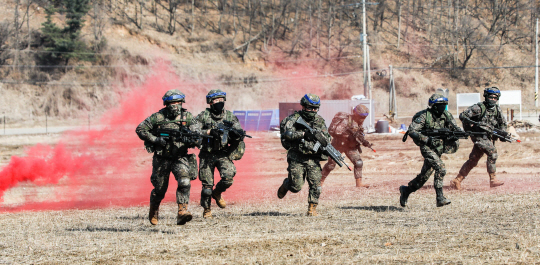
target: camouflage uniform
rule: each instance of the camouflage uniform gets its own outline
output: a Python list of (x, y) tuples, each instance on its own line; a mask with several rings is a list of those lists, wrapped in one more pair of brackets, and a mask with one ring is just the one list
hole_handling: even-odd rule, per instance
[[(228, 189), (233, 183), (233, 178), (236, 173), (236, 168), (230, 157), (233, 147), (232, 141), (236, 141), (233, 135), (229, 134), (229, 140), (226, 145), (222, 145), (220, 138), (214, 138), (203, 142), (199, 156), (200, 160), (199, 173), (199, 179), (201, 180), (203, 187), (201, 194), (201, 205), (206, 209), (210, 209), (212, 194), (220, 194)], [(232, 122), (234, 129), (242, 130), (238, 118), (229, 111), (225, 110), (220, 115), (216, 115), (207, 108), (194, 119), (201, 124), (203, 132), (207, 132), (209, 129), (216, 128), (219, 123), (223, 124), (225, 120)], [(214, 171), (216, 167), (221, 178), (215, 187), (214, 191), (212, 191), (214, 184)], [(217, 145), (214, 141), (218, 141)]]
[[(284, 148), (288, 150), (287, 156), (288, 168), (288, 176), (279, 188), (277, 194), (278, 198), (282, 199), (288, 191), (295, 193), (299, 192), (307, 178), (309, 186), (309, 192), (308, 201), (309, 205), (307, 215), (310, 216), (317, 216), (316, 208), (321, 191), (320, 181), (322, 176), (320, 162), (328, 159), (327, 155), (323, 154), (323, 147), (330, 143), (331, 138), (326, 127), (324, 119), (320, 116), (316, 114), (320, 105), (320, 99), (317, 95), (311, 94), (307, 94), (300, 100), (303, 110), (295, 113), (282, 120), (280, 124), (281, 142)], [(306, 127), (296, 122), (301, 118), (315, 131), (311, 132)], [(314, 152), (316, 144), (320, 144), (320, 147)]]
[[(459, 146), (459, 142), (455, 139), (450, 140), (434, 139), (424, 135), (420, 132), (423, 130), (448, 129), (454, 131), (461, 131), (452, 115), (444, 109), (448, 102), (447, 98), (435, 93), (430, 99), (430, 108), (422, 111), (415, 115), (407, 133), (420, 148), (421, 153), (424, 158), (423, 167), (417, 177), (410, 181), (407, 186), (400, 186), (401, 195), (400, 202), (404, 208), (406, 205), (408, 196), (419, 189), (426, 183), (433, 171), (435, 171), (434, 178), (434, 186), (437, 196), (437, 206), (439, 207), (451, 203), (443, 195), (443, 180), (446, 173), (445, 165), (441, 158), (442, 153), (452, 153), (456, 152)], [(437, 111), (437, 106), (442, 107)]]
[[(321, 192), (320, 181), (322, 176), (320, 162), (328, 159), (328, 156), (324, 155), (319, 152), (313, 152), (314, 141), (304, 140), (304, 133), (308, 131), (302, 126), (294, 123), (302, 115), (298, 112), (296, 112), (284, 119), (281, 123), (284, 130), (282, 134), (286, 132), (291, 132), (293, 141), (289, 144), (292, 146), (288, 149), (287, 157), (288, 167), (288, 178), (284, 180), (289, 191), (296, 193), (300, 191), (306, 179), (309, 185), (309, 191), (308, 202), (318, 204), (318, 200)], [(321, 131), (328, 142), (330, 142), (331, 138), (327, 130), (324, 119), (318, 115), (311, 122), (303, 118), (313, 129)]]
[[(486, 164), (488, 173), (495, 173), (496, 171), (497, 150), (495, 146), (496, 137), (494, 139), (491, 135), (487, 135), (484, 137), (470, 137), (474, 144), (474, 146), (469, 156), (469, 159), (464, 163), (459, 172), (465, 178), (469, 173), (478, 163), (481, 157), (485, 154), (487, 155), (487, 160)], [(507, 127), (507, 124), (503, 116), (500, 106), (496, 105), (491, 108), (485, 108), (484, 114), (482, 117), (482, 107), (483, 103), (477, 103), (468, 108), (460, 114), (460, 119), (463, 121), (464, 125), (467, 124), (466, 119), (470, 119), (474, 121), (484, 123), (496, 128), (501, 129), (506, 131)], [(470, 125), (465, 127), (466, 130), (481, 132), (485, 131)]]
[[(136, 132), (140, 138), (146, 142), (147, 150), (154, 153), (152, 165), (153, 167), (151, 178), (151, 182), (154, 187), (151, 193), (150, 200), (151, 204), (159, 205), (164, 197), (168, 187), (170, 173), (172, 172), (175, 178), (178, 182), (178, 186), (176, 192), (176, 200), (178, 204), (185, 204), (189, 203), (190, 189), (191, 185), (190, 180), (196, 178), (196, 162), (193, 164), (194, 155), (187, 154), (189, 146), (184, 143), (175, 141), (168, 142), (166, 146), (154, 145), (157, 137), (151, 132), (156, 129), (178, 129), (182, 126), (186, 126), (193, 131), (199, 132), (200, 126), (193, 119), (192, 114), (185, 109), (182, 109), (182, 114), (177, 117), (171, 116), (168, 109), (164, 108), (145, 119), (137, 128)], [(170, 122), (175, 120), (179, 122)]]
[(187, 209), (189, 201), (191, 183), (189, 181), (196, 179), (197, 173), (197, 162), (194, 154), (188, 154), (188, 149), (196, 146), (199, 142), (191, 142), (191, 139), (179, 139), (172, 136), (158, 135), (164, 132), (158, 132), (158, 130), (169, 130), (176, 132), (187, 128), (192, 132), (200, 134), (200, 125), (194, 121), (191, 113), (181, 107), (181, 102), (185, 102), (185, 95), (178, 90), (174, 89), (166, 92), (162, 99), (166, 107), (148, 117), (136, 127), (136, 132), (140, 139), (144, 140), (147, 151), (155, 154), (153, 155), (151, 182), (154, 187), (150, 195), (150, 203), (149, 220), (152, 225), (156, 225), (158, 221), (159, 206), (168, 188), (170, 173), (172, 172), (178, 183), (176, 194), (176, 199), (178, 206), (177, 224), (182, 225), (191, 220), (192, 216)]
[[(442, 139), (435, 139), (431, 145), (427, 145), (428, 137), (420, 133), (421, 130), (429, 129), (426, 123), (426, 115), (432, 115), (432, 125), (430, 129), (441, 129), (446, 128), (452, 130), (460, 130), (450, 113), (441, 115), (440, 117), (436, 117), (430, 109), (422, 111), (422, 112), (412, 123), (409, 128), (409, 133), (413, 139), (420, 147), (421, 153), (425, 160), (420, 173), (416, 178), (409, 182), (408, 186), (412, 189), (412, 193), (422, 187), (429, 178), (431, 174), (435, 171), (434, 180), (434, 188), (443, 188), (443, 179), (446, 173), (445, 164), (440, 158), (443, 153), (451, 147), (446, 145)], [(413, 136), (415, 132), (417, 136)]]
[[(332, 146), (337, 150), (347, 156), (354, 165), (354, 176), (357, 181), (357, 187), (368, 187), (370, 186), (361, 184), (363, 162), (360, 155), (362, 152), (361, 145), (368, 147), (372, 146), (364, 137), (364, 130), (361, 123), (359, 124), (355, 118), (355, 114), (350, 114), (343, 112), (339, 112), (334, 117), (328, 129), (329, 133), (332, 137)], [(336, 163), (333, 159), (329, 158), (327, 163), (324, 166), (322, 172), (321, 185), (332, 170), (336, 167)]]

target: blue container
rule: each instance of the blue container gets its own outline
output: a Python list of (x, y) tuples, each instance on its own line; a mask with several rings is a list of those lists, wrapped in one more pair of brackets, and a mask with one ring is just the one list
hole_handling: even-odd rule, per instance
[(238, 119), (240, 123), (242, 128), (245, 128), (246, 124), (246, 111), (233, 111), (233, 113)]
[(258, 111), (247, 111), (246, 120), (246, 125), (244, 129), (247, 131), (257, 131), (258, 129), (258, 127), (260, 116), (261, 111), (257, 110)]

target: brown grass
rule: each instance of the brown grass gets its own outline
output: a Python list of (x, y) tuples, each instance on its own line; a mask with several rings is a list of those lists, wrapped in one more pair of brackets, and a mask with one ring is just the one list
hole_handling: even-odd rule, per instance
[[(225, 264), (240, 263), (276, 264), (305, 263), (315, 264), (432, 263), (470, 264), (485, 263), (495, 264), (536, 263), (540, 258), (539, 213), (538, 152), (534, 150), (540, 140), (534, 135), (522, 135), (524, 142), (520, 144), (498, 143), (499, 155), (498, 174), (507, 184), (496, 189), (489, 189), (484, 157), (464, 182), (465, 190), (461, 192), (446, 190), (450, 178), (454, 177), (471, 150), (472, 143), (463, 140), (459, 152), (444, 157), (448, 172), (445, 182), (445, 193), (453, 204), (440, 208), (435, 207), (435, 197), (431, 180), (409, 198), (409, 208), (400, 208), (398, 201), (398, 186), (407, 183), (419, 172), (422, 161), (416, 146), (409, 141), (404, 145), (398, 136), (369, 135), (368, 139), (376, 144), (377, 153), (364, 151), (365, 182), (374, 185), (368, 189), (355, 189), (351, 173), (342, 168), (334, 170), (325, 184), (318, 209), (320, 216), (308, 218), (305, 214), (307, 207), (307, 186), (298, 194), (289, 194), (281, 201), (274, 195), (286, 173), (283, 151), (274, 135), (258, 133), (251, 144), (252, 150), (267, 150), (257, 153), (258, 168), (253, 172), (240, 172), (253, 176), (253, 186), (246, 190), (245, 199), (231, 199), (226, 209), (213, 208), (215, 219), (205, 220), (197, 200), (192, 200), (189, 209), (194, 215), (194, 220), (184, 226), (177, 226), (175, 220), (176, 205), (168, 202), (162, 206), (160, 224), (152, 227), (147, 220), (147, 206), (82, 210), (5, 213), (0, 215), (1, 232), (0, 262), (5, 263), (211, 263)], [(198, 197), (199, 190), (192, 189), (192, 197)]]

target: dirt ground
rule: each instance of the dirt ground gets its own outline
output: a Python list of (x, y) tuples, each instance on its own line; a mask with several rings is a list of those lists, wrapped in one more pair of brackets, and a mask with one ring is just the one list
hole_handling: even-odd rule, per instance
[[(448, 190), (449, 182), (456, 174), (472, 148), (471, 140), (462, 140), (458, 153), (443, 156), (448, 173), (445, 179), (445, 195), (453, 202), (446, 207), (436, 208), (432, 177), (424, 188), (410, 196), (408, 208), (400, 208), (398, 187), (413, 179), (420, 170), (423, 161), (417, 147), (409, 140), (403, 144), (400, 135), (368, 135), (367, 139), (375, 144), (376, 153), (364, 149), (364, 182), (373, 185), (368, 189), (355, 189), (352, 173), (343, 168), (337, 168), (325, 182), (318, 209), (319, 217), (306, 217), (307, 203), (307, 183), (299, 194), (290, 193), (281, 201), (276, 196), (277, 189), (287, 174), (285, 154), (275, 133), (257, 133), (247, 144), (246, 162), (238, 164), (238, 181), (223, 195), (229, 204), (226, 209), (213, 208), (214, 219), (204, 220), (199, 202), (200, 185), (193, 181), (190, 209), (195, 219), (184, 226), (177, 226), (175, 220), (176, 205), (171, 199), (161, 207), (160, 224), (152, 227), (147, 220), (148, 209), (145, 203), (123, 207), (114, 206), (77, 209), (26, 211), (13, 210), (12, 205), (20, 204), (18, 193), (46, 192), (55, 186), (38, 187), (29, 183), (19, 185), (6, 192), (0, 205), (0, 263), (172, 263), (191, 264), (195, 263), (318, 264), (428, 263), (445, 264), (534, 264), (540, 261), (540, 206), (539, 181), (540, 133), (521, 133), (522, 143), (497, 143), (499, 158), (497, 164), (498, 175), (506, 184), (490, 190), (484, 157), (463, 183), (465, 191)], [(42, 142), (55, 143), (60, 135), (0, 137), (0, 166), (5, 166), (13, 155), (24, 155), (24, 146)], [(141, 154), (137, 159), (148, 160), (150, 156)], [(147, 171), (151, 164), (147, 163), (143, 167)], [(169, 196), (173, 193), (174, 188), (169, 188)]]

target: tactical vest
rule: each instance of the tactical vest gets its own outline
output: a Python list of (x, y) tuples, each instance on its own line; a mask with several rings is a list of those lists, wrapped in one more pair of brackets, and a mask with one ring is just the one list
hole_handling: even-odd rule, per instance
[[(152, 142), (145, 141), (145, 146), (146, 150), (150, 153), (154, 153), (157, 155), (169, 158), (173, 158), (187, 154), (187, 148), (181, 143), (170, 141), (169, 140), (165, 146), (154, 145)], [(159, 137), (159, 135), (156, 135), (158, 129), (179, 129), (180, 126), (187, 126), (191, 125), (192, 115), (187, 115), (190, 113), (185, 110), (187, 109), (182, 109), (180, 115), (180, 120), (171, 120), (167, 119), (165, 113), (160, 112), (164, 119), (156, 121), (151, 132), (154, 136)]]
[[(229, 148), (234, 150), (227, 150), (229, 159), (234, 160), (240, 160), (243, 156), (245, 152), (245, 142), (243, 141), (239, 141), (237, 146), (236, 143), (229, 145)], [(212, 141), (215, 141), (219, 139), (213, 139), (211, 140), (207, 140), (207, 142), (203, 144), (203, 149), (208, 152), (214, 151), (211, 142)], [(234, 115), (231, 111), (225, 110), (226, 113), (224, 119), (225, 121), (234, 122)], [(209, 119), (213, 119), (209, 116), (211, 115), (209, 111), (205, 110), (203, 115), (203, 119), (205, 122)], [(228, 144), (230, 144), (229, 141)]]

